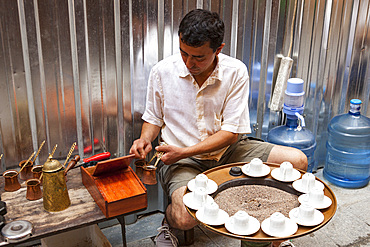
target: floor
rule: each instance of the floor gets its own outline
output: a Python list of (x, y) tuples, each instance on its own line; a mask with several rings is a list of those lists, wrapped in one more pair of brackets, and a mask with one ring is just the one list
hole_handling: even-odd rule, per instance
[[(315, 175), (326, 183), (334, 192), (337, 200), (338, 206), (336, 213), (329, 223), (320, 229), (308, 235), (296, 239), (292, 239), (292, 243), (296, 246), (320, 246), (331, 247), (370, 246), (370, 185), (359, 189), (347, 189), (335, 186), (331, 184), (322, 177), (322, 168)], [(126, 238), (128, 247), (150, 247), (155, 246), (154, 239), (163, 217), (161, 212), (150, 214), (139, 217), (135, 223), (126, 226)], [(241, 241), (220, 235), (199, 226), (195, 228), (195, 242), (192, 246), (220, 246), (224, 247), (233, 246), (241, 246)], [(118, 247), (123, 246), (120, 226), (116, 223), (108, 227), (100, 226), (103, 232), (113, 247)], [(180, 239), (180, 243), (184, 240)]]

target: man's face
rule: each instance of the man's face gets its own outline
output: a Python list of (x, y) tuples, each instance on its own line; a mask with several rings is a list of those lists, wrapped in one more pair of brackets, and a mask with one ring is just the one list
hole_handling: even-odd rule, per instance
[(199, 47), (195, 47), (189, 46), (182, 42), (180, 37), (180, 52), (183, 60), (190, 73), (194, 76), (208, 76), (213, 71), (215, 63), (215, 58), (221, 51), (224, 44), (223, 44), (214, 52), (212, 48), (209, 47), (209, 41), (203, 45)]

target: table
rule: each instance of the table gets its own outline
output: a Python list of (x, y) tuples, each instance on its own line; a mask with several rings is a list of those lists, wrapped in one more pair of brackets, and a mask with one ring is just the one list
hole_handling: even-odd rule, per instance
[[(0, 182), (1, 200), (6, 202), (7, 212), (5, 218), (7, 223), (16, 220), (26, 220), (32, 223), (34, 229), (32, 237), (17, 243), (6, 243), (2, 235), (0, 237), (0, 246), (13, 246), (25, 242), (35, 240), (91, 225), (106, 221), (113, 218), (106, 218), (85, 187), (82, 183), (80, 167), (69, 171), (67, 175), (67, 186), (71, 204), (67, 209), (59, 212), (49, 212), (44, 209), (42, 198), (34, 201), (30, 201), (26, 199), (26, 186), (25, 182), (21, 182), (21, 189), (14, 192), (4, 192), (4, 178), (0, 177)], [(121, 225), (123, 245), (126, 246), (125, 226), (124, 215), (116, 216)], [(136, 212), (130, 212), (125, 215), (131, 214)]]

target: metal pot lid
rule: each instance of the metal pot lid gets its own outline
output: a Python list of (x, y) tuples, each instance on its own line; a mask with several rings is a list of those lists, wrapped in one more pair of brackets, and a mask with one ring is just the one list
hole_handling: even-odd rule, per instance
[(54, 159), (52, 159), (49, 155), (49, 157), (45, 163), (44, 164), (42, 170), (44, 172), (48, 172), (50, 173), (58, 171), (65, 167), (58, 161)]
[(18, 220), (5, 224), (5, 225), (1, 231), (2, 234), (5, 238), (13, 240), (17, 239), (21, 239), (28, 236), (33, 233), (32, 232), (33, 228), (32, 224), (28, 221), (24, 220)]

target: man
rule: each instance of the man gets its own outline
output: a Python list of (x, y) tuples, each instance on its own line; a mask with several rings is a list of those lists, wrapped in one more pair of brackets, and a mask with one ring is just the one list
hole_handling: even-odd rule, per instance
[(144, 121), (140, 138), (134, 142), (129, 152), (137, 158), (144, 159), (152, 149), (151, 143), (161, 133), (161, 139), (166, 145), (157, 146), (156, 151), (165, 153), (160, 160), (164, 163), (158, 167), (159, 179), (165, 192), (171, 196), (171, 202), (166, 209), (165, 217), (156, 240), (157, 246), (177, 246), (177, 240), (170, 230), (174, 228), (184, 230), (192, 229), (197, 223), (187, 212), (182, 199), (187, 182), (206, 170), (216, 166), (236, 162), (248, 162), (254, 158), (259, 158), (263, 161), (278, 163), (289, 161), (297, 168), (305, 170), (307, 166), (307, 157), (299, 150), (241, 137), (241, 135), (251, 133), (248, 108), (249, 78), (246, 66), (240, 61), (220, 53), (223, 47), (224, 23), (217, 14), (205, 10), (197, 9), (188, 13), (181, 22), (179, 28), (180, 54), (176, 54), (161, 61), (152, 68), (149, 79), (147, 96), (146, 109), (142, 117)]

